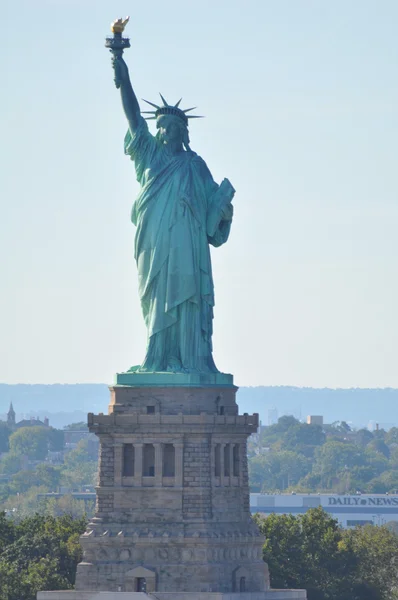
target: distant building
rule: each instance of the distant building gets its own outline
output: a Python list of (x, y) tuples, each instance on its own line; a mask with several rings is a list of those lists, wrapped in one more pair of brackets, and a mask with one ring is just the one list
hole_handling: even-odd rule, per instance
[(25, 419), (20, 421), (15, 425), (15, 429), (18, 429), (24, 427), (38, 427), (40, 426), (45, 427), (49, 427), (49, 421), (47, 417), (42, 421), (38, 418), (31, 417), (30, 419)]
[(69, 451), (73, 450), (78, 447), (79, 442), (83, 440), (87, 440), (87, 451), (89, 456), (91, 460), (98, 460), (99, 444), (99, 440), (97, 436), (89, 432), (88, 428), (85, 430), (77, 430), (67, 429), (63, 431), (64, 435), (64, 450)]
[(276, 424), (278, 421), (278, 410), (274, 407), (272, 407), (272, 408), (268, 410), (268, 425), (270, 426)]
[(89, 432), (88, 428), (84, 430), (64, 429), (64, 443), (66, 448), (71, 449), (76, 448), (79, 442), (88, 438), (93, 435)]
[(266, 516), (273, 513), (298, 515), (306, 512), (310, 509), (320, 506), (340, 523), (344, 528), (348, 528), (367, 524), (382, 525), (390, 521), (398, 521), (398, 495), (376, 494), (339, 495), (335, 494), (270, 494), (250, 493), (250, 508), (252, 513), (260, 513)]
[(16, 417), (15, 410), (14, 412), (12, 401), (10, 404), (9, 410), (7, 414), (7, 424), (10, 429), (14, 429), (16, 424)]
[(323, 416), (315, 415), (308, 415), (307, 418), (307, 424), (312, 425), (318, 425), (322, 427), (323, 425)]
[(36, 426), (49, 427), (49, 420), (46, 416), (43, 422), (39, 418), (31, 417), (28, 419), (24, 419), (16, 423), (16, 414), (14, 410), (12, 402), (10, 404), (9, 410), (7, 414), (7, 424), (10, 430), (14, 431), (23, 427), (27, 427)]

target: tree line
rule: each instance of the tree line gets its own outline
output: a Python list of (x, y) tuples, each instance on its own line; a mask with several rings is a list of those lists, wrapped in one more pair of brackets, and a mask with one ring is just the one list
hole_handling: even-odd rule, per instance
[(6, 517), (4, 513), (0, 513), (0, 600), (35, 600), (38, 591), (53, 590), (71, 590), (74, 586), (77, 564), (82, 560), (82, 552), (78, 537), (84, 532), (86, 525), (86, 518), (75, 519), (70, 515), (66, 515), (56, 518), (49, 516), (36, 515), (25, 518), (18, 523)]
[(261, 428), (260, 436), (249, 441), (249, 466), (251, 491), (256, 492), (270, 492), (293, 491), (306, 493), (315, 492), (354, 493), (391, 493), (398, 492), (398, 428), (394, 427), (388, 431), (380, 430), (371, 432), (366, 429), (354, 431), (345, 422), (324, 426), (302, 423), (291, 416), (282, 416), (275, 425)]
[(380, 527), (371, 525), (348, 530), (342, 529), (336, 520), (319, 507), (298, 516), (272, 514), (265, 518), (256, 514), (255, 518), (266, 539), (263, 549), (263, 557), (269, 566), (272, 588), (283, 588), (306, 589), (308, 600), (398, 600), (398, 535), (385, 526)]
[[(73, 499), (69, 494), (58, 500), (52, 498), (44, 499), (41, 494), (56, 492), (60, 489), (80, 491), (86, 487), (95, 485), (98, 465), (97, 460), (92, 458), (88, 450), (89, 439), (80, 440), (74, 449), (64, 453), (64, 431), (48, 427), (38, 426), (22, 427), (13, 432), (0, 422), (0, 447), (2, 454), (0, 461), (0, 510), (11, 511), (17, 519), (39, 512), (56, 516), (66, 512), (79, 518), (93, 509), (94, 502), (89, 503)], [(62, 460), (58, 465), (47, 460), (51, 452), (62, 453)], [(72, 428), (88, 428), (84, 423), (73, 424)]]
[[(349, 530), (342, 530), (336, 521), (319, 507), (299, 516), (273, 514), (263, 519), (260, 515), (254, 516), (265, 539), (262, 556), (269, 566), (272, 587), (279, 589), (307, 589), (308, 600), (398, 600), (398, 536), (386, 527), (367, 526)], [(38, 515), (31, 516), (16, 522), (0, 512), (0, 600), (35, 600), (38, 591), (73, 589), (77, 565), (82, 559), (82, 550), (78, 540), (86, 527), (86, 518), (75, 519), (70, 514), (57, 517)]]

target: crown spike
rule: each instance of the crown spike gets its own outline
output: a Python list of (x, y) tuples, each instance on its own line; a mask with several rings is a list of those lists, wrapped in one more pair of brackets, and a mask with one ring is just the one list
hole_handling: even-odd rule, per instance
[(159, 118), (164, 115), (171, 115), (179, 118), (188, 126), (188, 120), (191, 119), (204, 118), (203, 116), (195, 115), (189, 116), (185, 113), (195, 110), (196, 107), (192, 107), (187, 109), (183, 109), (179, 108), (182, 98), (174, 105), (169, 105), (163, 95), (159, 93), (164, 106), (160, 106), (144, 99), (142, 100), (151, 106), (156, 110), (150, 111), (142, 111), (142, 114), (152, 115), (148, 117), (143, 117), (147, 120), (155, 120)]
[(161, 107), (151, 102), (144, 99), (141, 99), (145, 102), (158, 110), (158, 109), (162, 108)]

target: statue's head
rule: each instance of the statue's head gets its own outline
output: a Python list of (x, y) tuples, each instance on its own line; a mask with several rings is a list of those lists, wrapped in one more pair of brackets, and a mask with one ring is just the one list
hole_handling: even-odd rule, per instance
[(156, 127), (158, 131), (156, 138), (165, 144), (184, 144), (185, 147), (189, 148), (189, 140), (188, 127), (179, 117), (172, 115), (160, 115), (156, 121)]
[(195, 108), (184, 109), (179, 108), (181, 99), (174, 105), (169, 105), (162, 95), (160, 95), (163, 102), (163, 106), (159, 106), (151, 102), (144, 100), (156, 109), (153, 111), (143, 111), (144, 113), (154, 115), (145, 118), (149, 120), (156, 120), (157, 127), (158, 131), (157, 138), (164, 143), (182, 143), (189, 150), (188, 119), (193, 118), (200, 118), (202, 117), (192, 115), (188, 116), (187, 113)]

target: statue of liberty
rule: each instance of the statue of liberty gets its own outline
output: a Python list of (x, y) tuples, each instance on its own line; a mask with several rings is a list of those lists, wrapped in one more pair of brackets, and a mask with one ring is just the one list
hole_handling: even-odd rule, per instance
[(136, 176), (141, 188), (132, 208), (131, 220), (136, 227), (135, 244), (135, 258), (138, 270), (139, 294), (148, 336), (146, 355), (142, 365), (132, 369), (141, 372), (218, 373), (212, 355), (212, 331), (214, 291), (209, 244), (217, 248), (228, 240), (233, 214), (232, 200), (235, 190), (227, 179), (217, 186), (203, 159), (189, 148), (188, 118), (199, 118), (187, 115), (192, 109), (180, 109), (181, 100), (174, 105), (169, 104), (161, 95), (161, 105), (148, 102), (154, 109), (147, 118), (155, 120), (157, 131), (155, 137), (150, 133), (130, 81), (128, 68), (121, 54), (114, 53), (113, 60), (116, 87), (120, 89), (123, 108), (128, 122), (128, 129), (124, 143), (125, 154), (134, 161)]

